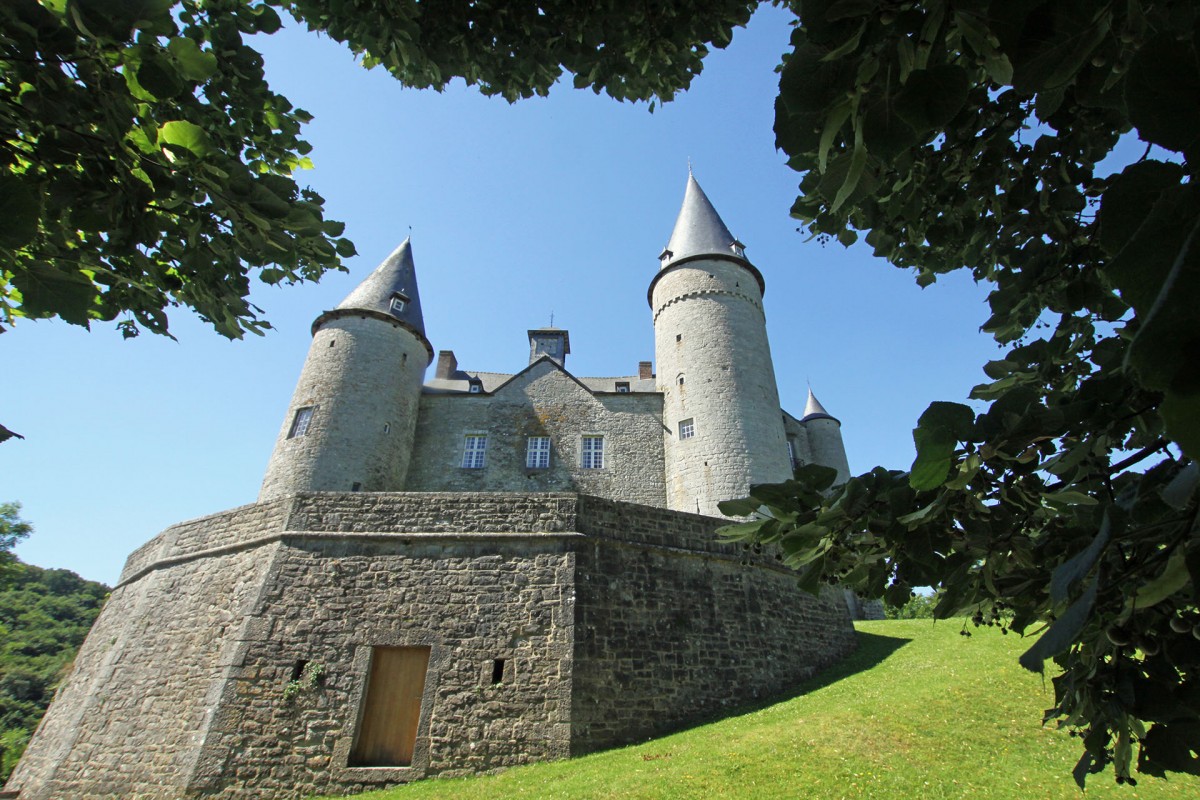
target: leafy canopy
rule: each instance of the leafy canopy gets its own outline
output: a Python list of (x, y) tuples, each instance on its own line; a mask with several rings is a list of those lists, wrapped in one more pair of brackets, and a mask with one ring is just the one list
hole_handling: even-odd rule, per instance
[(409, 86), (441, 89), (455, 76), (510, 100), (546, 93), (565, 71), (575, 74), (575, 84), (622, 99), (669, 99), (698, 73), (709, 44), (723, 48), (756, 4), (739, 0), (711, 0), (636, 4), (607, 0), (582, 4), (566, 0), (526, 3), (492, 0), (8, 0), (0, 5), (0, 326), (22, 318), (56, 317), (84, 326), (95, 320), (115, 320), (127, 337), (143, 329), (167, 335), (169, 307), (186, 305), (231, 339), (271, 327), (247, 299), (252, 275), (270, 284), (315, 280), (355, 252), (340, 223), (324, 219), (323, 198), (295, 182), (295, 171), (309, 166), (309, 145), (298, 136), (309, 115), (269, 89), (263, 77), (263, 59), (248, 41), (280, 29), (280, 9), (350, 47), (368, 67), (381, 65)]
[[(731, 538), (776, 542), (808, 586), (839, 582), (900, 606), (916, 586), (940, 587), (936, 616), (969, 615), (976, 623), (1041, 634), (1020, 662), (1033, 671), (1052, 657), (1063, 671), (1055, 680), (1055, 704), (1045, 715), (1081, 735), (1085, 751), (1074, 773), (1078, 781), (1112, 763), (1118, 782), (1132, 781), (1132, 772), (1200, 771), (1200, 533), (1197, 529), (1200, 440), (1200, 194), (1194, 174), (1200, 138), (1200, 4), (1193, 2), (1051, 0), (804, 0), (789, 4), (800, 17), (781, 70), (774, 131), (791, 167), (803, 175), (793, 213), (814, 235), (852, 244), (862, 233), (877, 255), (913, 272), (921, 286), (959, 268), (992, 285), (988, 330), (1006, 352), (983, 367), (989, 380), (972, 390), (973, 405), (935, 401), (913, 430), (917, 457), (907, 473), (878, 468), (834, 488), (828, 469), (805, 467), (787, 485), (752, 489), (752, 499), (722, 505), (728, 513), (758, 517), (727, 532)], [(1135, 136), (1146, 145), (1143, 157), (1110, 175), (1102, 163), (1122, 136)]]

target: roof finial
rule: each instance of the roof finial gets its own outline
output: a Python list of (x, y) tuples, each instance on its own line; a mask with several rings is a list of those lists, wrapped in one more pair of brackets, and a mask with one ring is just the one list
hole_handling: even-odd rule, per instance
[(688, 169), (689, 177), (693, 177), (692, 161), (689, 155), (688, 160)]
[(553, 309), (550, 314), (550, 320), (549, 327), (553, 328), (554, 326), (554, 314)]

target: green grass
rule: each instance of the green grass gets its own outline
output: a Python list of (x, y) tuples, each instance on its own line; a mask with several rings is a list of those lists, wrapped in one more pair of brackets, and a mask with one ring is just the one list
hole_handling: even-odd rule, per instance
[(1090, 777), (1086, 794), (1079, 793), (1069, 774), (1082, 749), (1079, 741), (1040, 723), (1042, 710), (1052, 704), (1052, 686), (1017, 666), (1017, 656), (1030, 643), (988, 628), (961, 638), (959, 623), (914, 620), (859, 623), (859, 649), (851, 658), (807, 684), (800, 696), (646, 743), (566, 761), (515, 768), (499, 775), (425, 781), (359, 797), (379, 800), (535, 798), (830, 798), (1014, 798), (1070, 798), (1081, 799), (1200, 798), (1200, 778), (1140, 779), (1136, 787), (1116, 786), (1111, 771)]

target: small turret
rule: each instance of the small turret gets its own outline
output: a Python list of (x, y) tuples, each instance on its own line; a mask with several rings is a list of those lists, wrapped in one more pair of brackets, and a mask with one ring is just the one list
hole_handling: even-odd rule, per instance
[(752, 484), (785, 481), (791, 474), (784, 427), (762, 309), (763, 277), (745, 256), (745, 246), (732, 235), (693, 176), (689, 173), (683, 204), (667, 246), (659, 256), (660, 270), (651, 282), (649, 296), (654, 321), (658, 385), (664, 396), (664, 448), (668, 508), (719, 516), (718, 502), (745, 496)]
[(799, 421), (805, 432), (808, 444), (808, 451), (812, 462), (833, 468), (838, 471), (837, 484), (845, 483), (850, 477), (847, 457), (840, 429), (841, 425), (840, 421), (828, 413), (809, 388), (808, 394), (803, 416)]
[(406, 240), (334, 309), (323, 313), (312, 323), (313, 341), (276, 444), (259, 497), (260, 501), (303, 491), (397, 491), (403, 488), (414, 438), (418, 403), (425, 370), (434, 354), (425, 334), (410, 240)]

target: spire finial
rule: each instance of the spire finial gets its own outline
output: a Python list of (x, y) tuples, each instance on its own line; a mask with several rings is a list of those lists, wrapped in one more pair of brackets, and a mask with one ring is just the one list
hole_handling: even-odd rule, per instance
[(687, 160), (689, 177), (693, 177), (693, 170), (692, 161), (690, 155)]
[(553, 328), (554, 326), (554, 314), (553, 309), (550, 314), (550, 320), (549, 327)]

